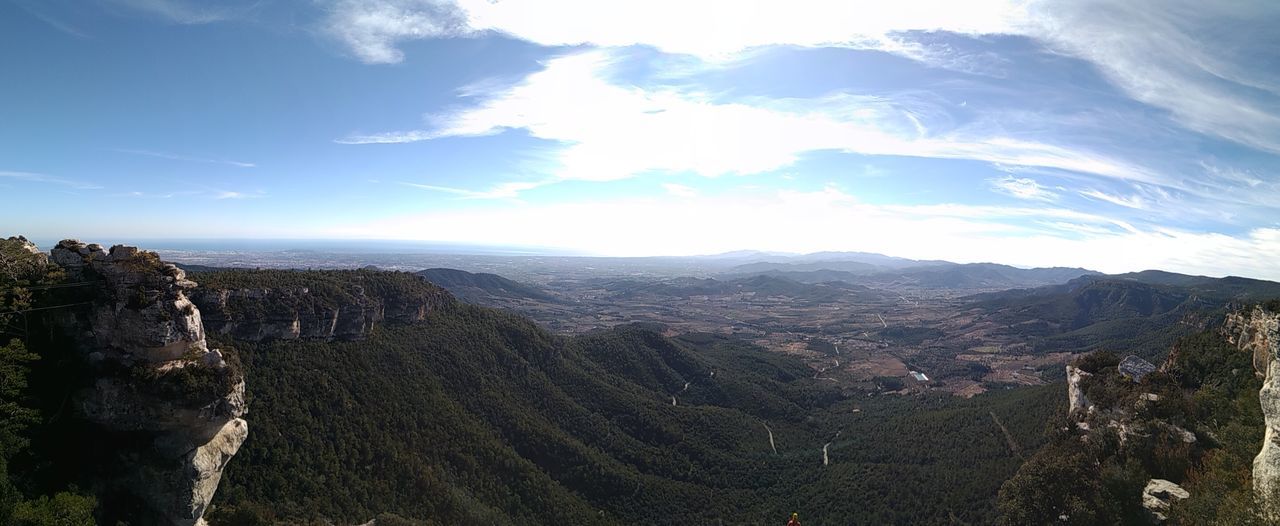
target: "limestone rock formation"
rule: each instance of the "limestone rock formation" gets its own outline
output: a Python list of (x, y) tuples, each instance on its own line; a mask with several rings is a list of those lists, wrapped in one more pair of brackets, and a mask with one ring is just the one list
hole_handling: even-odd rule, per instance
[(1272, 517), (1280, 517), (1280, 467), (1280, 313), (1272, 312), (1257, 307), (1248, 313), (1237, 312), (1228, 315), (1223, 326), (1224, 335), (1242, 351), (1252, 354), (1255, 370), (1264, 380), (1259, 396), (1266, 427), (1263, 445), (1253, 464), (1253, 488), (1264, 505), (1264, 513)]
[(1142, 499), (1143, 507), (1147, 509), (1155, 520), (1161, 522), (1167, 519), (1166, 515), (1173, 501), (1189, 498), (1190, 494), (1176, 483), (1162, 479), (1151, 479), (1144, 488)]
[(91, 307), (64, 316), (60, 323), (74, 336), (94, 370), (94, 383), (75, 400), (82, 416), (102, 428), (105, 437), (132, 444), (117, 451), (116, 458), (103, 460), (113, 475), (95, 490), (102, 494), (126, 495), (142, 504), (137, 523), (189, 526), (198, 524), (218, 485), (223, 468), (247, 437), (245, 386), (242, 373), (218, 351), (207, 346), (200, 312), (186, 295), (195, 285), (180, 268), (161, 262), (156, 254), (118, 245), (106, 251), (99, 245), (64, 239), (51, 252), (51, 260), (65, 269), (71, 281), (98, 282)]
[(204, 315), (206, 326), (211, 333), (228, 335), (237, 340), (250, 341), (305, 339), (323, 339), (354, 340), (363, 338), (374, 325), (386, 321), (406, 323), (424, 320), (430, 311), (451, 300), (442, 290), (438, 295), (374, 297), (358, 285), (352, 287), (348, 298), (336, 303), (330, 298), (322, 298), (307, 288), (237, 289), (199, 289), (193, 292), (192, 299)]
[(1077, 425), (1087, 429), (1087, 424), (1083, 421), (1093, 409), (1092, 405), (1085, 395), (1081, 383), (1082, 379), (1093, 375), (1076, 367), (1069, 365), (1066, 366), (1069, 404), (1068, 415), (1077, 422)]

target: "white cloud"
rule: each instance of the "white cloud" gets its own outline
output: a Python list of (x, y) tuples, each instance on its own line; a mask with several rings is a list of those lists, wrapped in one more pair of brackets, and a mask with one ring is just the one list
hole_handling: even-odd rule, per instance
[(435, 38), (464, 35), (472, 31), (467, 27), (465, 16), (451, 2), (430, 0), (339, 0), (331, 3), (331, 13), (325, 29), (347, 44), (360, 60), (367, 63), (396, 63), (403, 60), (403, 53), (395, 46), (401, 41), (414, 39)]
[(1252, 2), (1204, 2), (1189, 0), (1136, 0), (1117, 2), (1091, 0), (1074, 2), (1038, 2), (1027, 13), (1031, 16), (1020, 26), (1021, 32), (1046, 43), (1055, 50), (1092, 62), (1114, 83), (1135, 99), (1167, 110), (1189, 128), (1266, 151), (1280, 152), (1280, 71), (1268, 66), (1280, 58), (1280, 35), (1273, 30), (1280, 21), (1280, 3), (1266, 1)]
[(1011, 176), (1005, 176), (997, 179), (992, 179), (988, 181), (996, 191), (1021, 199), (1045, 201), (1053, 201), (1058, 198), (1058, 194), (1050, 189), (1029, 178), (1018, 178)]
[(239, 8), (223, 5), (211, 7), (204, 2), (190, 2), (183, 0), (109, 0), (113, 3), (150, 15), (162, 18), (170, 22), (187, 25), (198, 25), (225, 21), (236, 17), (256, 7), (256, 4)]
[(123, 153), (166, 159), (209, 164), (222, 164), (242, 168), (250, 168), (257, 167), (255, 163), (231, 160), (197, 157), (145, 150), (131, 149), (113, 149), (112, 151)]
[(420, 189), (457, 195), (467, 199), (515, 199), (520, 192), (536, 188), (545, 184), (545, 182), (510, 182), (498, 184), (486, 191), (476, 191), (443, 186), (408, 182), (401, 182), (402, 185)]
[(875, 49), (912, 58), (936, 66), (981, 73), (1004, 68), (1000, 56), (964, 56), (944, 44), (909, 40), (904, 31), (943, 31), (967, 35), (1005, 34), (1029, 37), (1057, 52), (1089, 61), (1134, 99), (1165, 109), (1190, 128), (1264, 150), (1280, 153), (1280, 71), (1266, 66), (1275, 62), (1280, 38), (1273, 28), (1280, 23), (1280, 2), (1205, 2), (1189, 0), (1071, 1), (1033, 0), (901, 0), (889, 3), (870, 0), (795, 0), (770, 2), (654, 0), (637, 1), (549, 0), (539, 2), (476, 0), (345, 0), (333, 3), (327, 28), (367, 63), (400, 62), (399, 42), (411, 39), (482, 35), (492, 31), (548, 46), (589, 44), (602, 47), (649, 45), (670, 53), (686, 53), (712, 59), (731, 58), (744, 50), (773, 45)]
[(433, 129), (344, 138), (338, 141), (357, 144), (413, 141), (487, 135), (520, 128), (534, 137), (558, 141), (566, 145), (558, 154), (559, 167), (554, 177), (564, 180), (617, 180), (653, 170), (694, 173), (706, 176), (759, 173), (788, 166), (805, 153), (826, 150), (869, 154), (981, 160), (1006, 165), (1043, 167), (1150, 182), (1156, 177), (1143, 169), (1090, 152), (961, 128), (937, 132), (925, 128), (909, 109), (888, 98), (839, 94), (816, 99), (762, 99), (731, 103), (716, 102), (705, 94), (671, 89), (649, 90), (611, 83), (607, 78), (614, 56), (608, 51), (592, 51), (557, 57), (516, 85), (496, 89), (472, 107), (431, 118)]
[(221, 200), (236, 199), (234, 200), (245, 199), (252, 199), (261, 198), (266, 196), (265, 192), (260, 191), (252, 192), (226, 191), (215, 191), (212, 196), (214, 199)]
[(666, 52), (691, 54), (709, 58), (726, 57), (746, 49), (775, 44), (813, 46), (886, 47), (902, 48), (904, 53), (925, 53), (889, 34), (897, 30), (949, 30), (974, 34), (1004, 32), (1022, 13), (1003, 0), (973, 0), (961, 3), (944, 0), (904, 0), (890, 5), (873, 1), (792, 0), (785, 2), (744, 2), (733, 0), (660, 0), (634, 1), (546, 0), (538, 2), (471, 0), (452, 2), (421, 0), (346, 0), (333, 3), (328, 28), (367, 62), (397, 62), (403, 57), (395, 46), (404, 40), (472, 35), (489, 30), (548, 46), (589, 44), (599, 46), (651, 45)]
[(1280, 268), (1271, 263), (1280, 258), (1280, 228), (1259, 228), (1237, 235), (1136, 227), (1108, 217), (1055, 208), (984, 207), (960, 205), (888, 206), (865, 204), (833, 187), (813, 192), (755, 192), (733, 195), (695, 196), (680, 199), (638, 198), (509, 207), (478, 207), (393, 217), (325, 232), (331, 236), (418, 239), (428, 231), (436, 241), (470, 242), (480, 238), (490, 243), (560, 247), (610, 255), (690, 255), (750, 248), (770, 251), (807, 252), (830, 250), (861, 250), (923, 259), (944, 258), (963, 262), (996, 261), (1025, 266), (1071, 265), (1112, 272), (1157, 268), (1208, 275), (1234, 274), (1280, 280)]
[(689, 186), (672, 183), (665, 183), (661, 185), (668, 193), (674, 196), (687, 198), (697, 196), (698, 194), (697, 190)]
[(14, 171), (0, 171), (0, 178), (33, 182), (53, 184), (68, 187), (79, 190), (90, 190), (103, 189), (100, 185), (88, 182), (62, 178), (45, 174), (28, 172)]
[(1077, 193), (1083, 196), (1120, 206), (1133, 209), (1144, 210), (1149, 208), (1149, 204), (1140, 196), (1134, 195), (1129, 196), (1110, 194), (1093, 189), (1086, 189)]

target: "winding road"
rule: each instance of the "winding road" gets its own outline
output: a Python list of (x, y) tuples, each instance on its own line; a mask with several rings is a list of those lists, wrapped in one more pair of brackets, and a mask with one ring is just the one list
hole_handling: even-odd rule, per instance
[(776, 444), (775, 443), (773, 434), (771, 430), (767, 424), (762, 424), (768, 433), (769, 441), (772, 450), (775, 455), (777, 454)]

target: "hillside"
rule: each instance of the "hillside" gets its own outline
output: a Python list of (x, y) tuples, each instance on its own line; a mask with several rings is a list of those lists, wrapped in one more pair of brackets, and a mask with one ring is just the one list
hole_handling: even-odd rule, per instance
[(614, 280), (601, 280), (598, 286), (601, 290), (616, 295), (619, 300), (647, 296), (686, 298), (697, 296), (726, 296), (744, 294), (762, 297), (783, 296), (813, 302), (830, 301), (851, 296), (880, 297), (883, 293), (858, 285), (837, 281), (813, 283), (797, 281), (769, 274), (763, 274), (733, 279), (697, 278), (688, 277), (651, 281), (643, 281), (626, 279)]
[(995, 326), (992, 333), (1022, 338), (1038, 352), (1083, 352), (1104, 348), (1139, 356), (1158, 361), (1177, 339), (1204, 329), (1217, 320), (1232, 305), (1280, 297), (1280, 283), (1240, 278), (1210, 278), (1152, 271), (1110, 276), (1084, 276), (1064, 284), (975, 295), (967, 299), (982, 320)]
[(446, 268), (433, 268), (417, 272), (418, 275), (447, 290), (459, 298), (469, 302), (483, 305), (499, 299), (518, 300), (522, 299), (554, 303), (560, 300), (546, 291), (534, 286), (521, 283), (490, 273), (476, 273)]
[(838, 281), (882, 289), (930, 291), (989, 291), (1060, 284), (1079, 277), (1098, 273), (1089, 270), (1074, 268), (1040, 268), (1026, 269), (990, 263), (957, 264), (951, 263), (921, 262), (917, 265), (890, 267), (876, 266), (858, 262), (835, 261), (797, 264), (764, 264), (735, 267), (734, 272), (745, 274), (760, 274), (807, 283)]
[[(990, 522), (995, 488), (1019, 463), (990, 415), (994, 412), (1021, 444), (1031, 447), (1056, 403), (1052, 391), (1034, 388), (961, 400), (944, 395), (853, 400), (811, 377), (811, 370), (798, 360), (766, 352), (727, 338), (669, 339), (645, 327), (629, 325), (570, 338), (553, 336), (515, 315), (455, 302), (431, 311), (422, 322), (376, 324), (362, 340), (220, 340), (222, 346), (235, 348), (246, 367), (254, 433), (229, 468), (215, 504), (214, 522), (255, 517), (295, 520), (326, 518), (354, 524), (384, 512), (435, 523), (650, 523), (676, 520), (700, 523), (770, 524), (798, 508), (814, 523), (929, 523), (955, 516), (971, 522)], [(231, 276), (205, 276), (208, 282), (235, 288)], [(828, 443), (829, 466), (823, 467), (823, 445)]]

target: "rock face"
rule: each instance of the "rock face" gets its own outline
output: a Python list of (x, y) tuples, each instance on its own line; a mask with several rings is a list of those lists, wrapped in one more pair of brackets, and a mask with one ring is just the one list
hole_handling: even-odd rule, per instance
[(193, 292), (192, 300), (204, 315), (204, 322), (210, 333), (228, 335), (237, 340), (250, 341), (305, 339), (326, 339), (353, 340), (363, 338), (376, 323), (387, 321), (401, 323), (420, 321), (426, 318), (427, 314), (450, 300), (446, 294), (405, 297), (400, 296), (378, 297), (366, 293), (362, 286), (354, 286), (347, 298), (340, 302), (321, 297), (306, 288), (238, 289), (201, 289)]
[(180, 268), (162, 263), (156, 254), (118, 245), (107, 251), (98, 245), (65, 239), (51, 251), (51, 260), (65, 269), (71, 281), (97, 282), (96, 297), (89, 308), (65, 316), (59, 322), (73, 336), (93, 368), (93, 384), (75, 399), (82, 416), (101, 427), (104, 438), (124, 444), (113, 459), (103, 460), (112, 474), (96, 491), (102, 494), (125, 495), (141, 504), (134, 523), (190, 526), (203, 523), (202, 516), (219, 483), (222, 470), (247, 437), (246, 408), (243, 374), (217, 350), (208, 348), (199, 309), (186, 296), (196, 286)]
[(1142, 503), (1155, 520), (1161, 522), (1167, 519), (1165, 514), (1173, 501), (1189, 498), (1190, 494), (1176, 483), (1162, 479), (1151, 479), (1145, 487), (1143, 492)]
[(1117, 367), (1120, 374), (1136, 382), (1141, 381), (1143, 377), (1157, 370), (1156, 366), (1145, 360), (1137, 356), (1129, 355), (1122, 360)]
[(1079, 425), (1085, 424), (1082, 420), (1092, 411), (1093, 407), (1085, 395), (1081, 382), (1082, 378), (1093, 375), (1069, 364), (1066, 366), (1068, 389), (1068, 398), (1069, 404), (1068, 415)]
[(1280, 434), (1280, 313), (1270, 312), (1258, 307), (1246, 314), (1239, 312), (1227, 315), (1223, 328), (1224, 335), (1241, 350), (1252, 355), (1256, 373), (1264, 379), (1259, 396), (1266, 427), (1263, 445), (1253, 464), (1253, 484), (1255, 492), (1263, 504), (1265, 514), (1273, 518), (1280, 518)]

